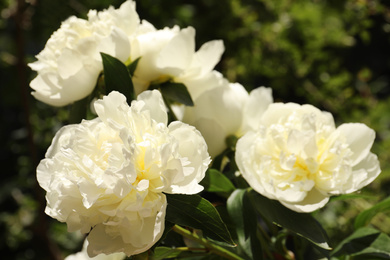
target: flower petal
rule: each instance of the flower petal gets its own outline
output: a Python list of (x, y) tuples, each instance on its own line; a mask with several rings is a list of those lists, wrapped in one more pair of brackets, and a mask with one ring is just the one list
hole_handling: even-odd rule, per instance
[(172, 184), (165, 192), (171, 193), (190, 194), (195, 194), (203, 190), (203, 186), (198, 184), (204, 177), (209, 164), (211, 160), (207, 152), (207, 145), (199, 131), (197, 131), (194, 127), (175, 120), (169, 126), (169, 134), (176, 139), (179, 144), (178, 153), (181, 158), (185, 158), (186, 161), (182, 161), (182, 164), (185, 163), (184, 167), (183, 174), (180, 178), (176, 178), (172, 180)]
[(167, 125), (168, 119), (167, 114), (167, 110), (160, 92), (156, 90), (152, 90), (154, 91), (146, 91), (141, 93), (137, 98), (138, 101), (142, 101), (145, 102), (145, 107), (141, 110), (148, 110), (150, 111), (150, 115), (152, 119), (159, 123), (164, 123), (162, 124)]
[(289, 203), (284, 201), (280, 201), (283, 205), (292, 210), (298, 212), (307, 213), (312, 212), (323, 207), (329, 200), (329, 196), (324, 195), (321, 193), (316, 189), (312, 189), (307, 195), (304, 200), (303, 200), (299, 202)]
[(183, 70), (189, 67), (192, 60), (192, 56), (195, 51), (195, 41), (194, 39), (195, 35), (195, 31), (193, 27), (189, 27), (182, 30), (175, 36), (171, 40), (161, 51), (156, 61), (156, 65), (159, 69), (163, 69), (167, 74), (175, 76), (180, 74), (179, 73)]
[(349, 145), (349, 147), (353, 153), (352, 158), (352, 165), (356, 165), (362, 161), (368, 154), (371, 148), (375, 138), (375, 132), (364, 124), (358, 123), (350, 123), (346, 124), (343, 124), (338, 127), (337, 131), (341, 132), (346, 139), (346, 141)]
[(206, 73), (211, 71), (216, 65), (219, 61), (224, 51), (224, 45), (222, 40), (213, 40), (215, 41), (210, 41), (202, 45), (199, 50), (195, 53), (195, 58), (194, 58), (199, 65), (202, 71), (202, 75), (206, 74)]
[(260, 123), (261, 118), (263, 114), (269, 106), (269, 105), (273, 103), (272, 91), (270, 88), (260, 87), (255, 89), (250, 92), (248, 100), (245, 104), (243, 111), (243, 122), (241, 128), (242, 135), (250, 130), (256, 130)]
[(353, 167), (353, 171), (351, 175), (351, 180), (347, 183), (347, 187), (345, 193), (350, 193), (358, 190), (366, 186), (376, 179), (381, 172), (380, 165), (379, 161), (376, 155), (372, 153), (369, 153), (366, 158), (360, 161), (357, 165)]
[(123, 226), (119, 226), (114, 229), (111, 228), (110, 224), (98, 224), (92, 229), (87, 238), (89, 244), (87, 248), (88, 256), (93, 257), (101, 253), (105, 254), (109, 254), (113, 252), (123, 252), (128, 256), (141, 253), (151, 248), (161, 237), (165, 228), (166, 200), (165, 195), (161, 195), (163, 200), (160, 207), (156, 213), (156, 214), (149, 217), (143, 218), (142, 222), (128, 221), (124, 221)]

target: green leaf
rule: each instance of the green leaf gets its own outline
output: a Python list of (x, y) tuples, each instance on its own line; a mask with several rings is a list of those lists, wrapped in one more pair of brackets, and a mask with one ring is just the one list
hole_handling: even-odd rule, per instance
[(360, 213), (356, 218), (354, 224), (355, 229), (368, 225), (372, 218), (379, 213), (390, 209), (390, 197), (389, 197), (378, 203), (372, 207)]
[(375, 229), (367, 227), (364, 227), (357, 230), (351, 235), (342, 241), (335, 249), (332, 253), (332, 256), (340, 256), (347, 255), (354, 256), (354, 259), (358, 259), (358, 256), (361, 259), (390, 259), (390, 237), (383, 233)]
[(181, 83), (167, 82), (160, 85), (160, 90), (163, 96), (168, 99), (175, 102), (181, 103), (187, 106), (193, 106), (194, 104), (190, 94), (187, 89), (187, 87), (183, 84)]
[(116, 58), (104, 53), (101, 53), (104, 71), (104, 78), (107, 95), (112, 91), (117, 91), (121, 93), (126, 96), (128, 105), (134, 98), (134, 89), (131, 77), (126, 65)]
[(205, 177), (200, 184), (205, 187), (205, 191), (212, 192), (227, 193), (229, 194), (235, 190), (235, 186), (232, 183), (224, 174), (219, 171), (215, 169), (209, 169), (206, 173)]
[(205, 237), (218, 241), (230, 246), (235, 246), (230, 234), (225, 224), (222, 220), (218, 212), (211, 203), (198, 195), (166, 194), (168, 203), (166, 215), (167, 220), (173, 223), (190, 227), (202, 230)]
[(227, 201), (227, 206), (228, 212), (231, 218), (235, 225), (238, 239), (238, 244), (247, 255), (252, 259), (263, 259), (260, 241), (257, 236), (257, 217), (255, 212), (249, 200), (246, 190), (240, 189), (236, 189), (231, 195)]
[(330, 201), (346, 200), (351, 199), (364, 199), (373, 200), (377, 199), (377, 196), (368, 195), (359, 193), (352, 193), (348, 194), (344, 194), (336, 196), (332, 196), (330, 199)]
[(135, 60), (129, 65), (128, 66), (128, 70), (131, 76), (133, 76), (139, 61), (142, 58), (140, 57)]
[(270, 222), (287, 229), (300, 236), (306, 239), (320, 248), (328, 250), (332, 250), (331, 249), (328, 244), (328, 237), (325, 230), (322, 227), (310, 214), (304, 213), (298, 213), (289, 209), (285, 207), (276, 200), (271, 200), (259, 194), (256, 191), (252, 190), (249, 193), (253, 204), (261, 215)]

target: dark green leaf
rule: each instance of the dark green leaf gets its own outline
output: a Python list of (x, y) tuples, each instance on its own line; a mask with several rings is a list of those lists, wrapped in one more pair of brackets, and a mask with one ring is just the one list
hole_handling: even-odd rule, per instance
[(229, 179), (223, 174), (217, 170), (215, 169), (209, 169), (206, 174), (205, 178), (202, 180), (201, 185), (205, 187), (205, 191), (211, 192), (228, 193), (228, 194), (235, 190), (235, 187)]
[(367, 225), (375, 215), (386, 210), (390, 210), (390, 197), (389, 197), (384, 200), (378, 203), (374, 206), (360, 213), (356, 218), (354, 224), (355, 229), (362, 227)]
[(253, 204), (261, 215), (270, 222), (287, 229), (308, 240), (317, 246), (323, 249), (329, 250), (331, 249), (328, 244), (328, 237), (325, 231), (322, 227), (310, 214), (304, 213), (298, 213), (289, 209), (285, 207), (276, 200), (271, 200), (259, 194), (252, 189), (249, 193)]
[(104, 53), (101, 53), (103, 63), (104, 73), (104, 78), (107, 95), (112, 91), (117, 91), (121, 93), (126, 96), (128, 105), (134, 98), (134, 89), (131, 77), (127, 68), (126, 65), (116, 58)]
[(246, 190), (236, 189), (231, 195), (227, 201), (227, 207), (230, 217), (235, 224), (238, 240), (238, 244), (247, 255), (251, 259), (263, 259), (260, 241), (257, 236), (257, 217), (255, 212), (249, 200)]
[(226, 226), (214, 206), (208, 201), (197, 195), (166, 194), (168, 203), (166, 215), (167, 220), (173, 223), (190, 227), (202, 230), (204, 235), (209, 238), (226, 244), (234, 247), (234, 243)]
[(142, 58), (140, 57), (135, 60), (128, 66), (128, 70), (131, 76), (133, 76), (139, 61)]
[(189, 92), (188, 93), (187, 87), (183, 84), (181, 83), (167, 82), (160, 85), (160, 89), (163, 96), (168, 99), (175, 102), (181, 103), (187, 106), (193, 106), (194, 104)]
[(363, 257), (359, 259), (373, 259), (375, 256), (375, 259), (390, 259), (390, 237), (383, 233), (375, 229), (367, 227), (364, 227), (357, 230), (351, 235), (341, 242), (335, 249), (332, 253), (332, 256), (341, 256), (346, 255)]

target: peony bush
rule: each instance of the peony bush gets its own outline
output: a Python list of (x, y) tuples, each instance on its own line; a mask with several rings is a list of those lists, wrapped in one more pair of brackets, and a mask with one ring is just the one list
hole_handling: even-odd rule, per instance
[[(363, 123), (346, 123), (336, 127), (333, 116), (312, 106), (292, 103), (274, 103), (271, 88), (258, 87), (249, 92), (239, 82), (233, 83), (214, 69), (224, 51), (222, 40), (214, 40), (204, 43), (198, 50), (195, 45), (195, 30), (192, 26), (157, 29), (150, 23), (139, 18), (134, 1), (127, 0), (117, 9), (111, 7), (102, 11), (90, 10), (87, 19), (69, 17), (50, 38), (45, 47), (30, 66), (37, 74), (30, 84), (35, 98), (52, 106), (72, 106), (71, 117), (82, 118), (81, 122), (62, 126), (55, 135), (49, 148), (37, 168), (37, 180), (46, 193), (46, 214), (66, 224), (69, 232), (79, 232), (86, 237), (82, 251), (69, 256), (65, 259), (160, 259), (205, 257), (201, 259), (215, 259), (216, 255), (222, 259), (344, 259), (356, 255), (387, 257), (390, 253), (384, 241), (390, 241), (386, 234), (380, 233), (384, 240), (352, 253), (348, 250), (377, 231), (366, 228), (376, 209), (367, 209), (355, 222), (356, 231), (337, 245), (330, 241), (325, 230), (312, 213), (326, 207), (331, 197), (356, 192), (373, 182), (381, 171), (377, 156), (370, 151), (375, 139), (375, 132)], [(92, 106), (80, 106), (79, 100), (92, 101)]]

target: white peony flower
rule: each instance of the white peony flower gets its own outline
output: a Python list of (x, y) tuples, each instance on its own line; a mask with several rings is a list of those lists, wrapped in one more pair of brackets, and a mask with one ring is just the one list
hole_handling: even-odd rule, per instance
[(89, 257), (87, 251), (88, 244), (88, 240), (85, 240), (83, 246), (82, 251), (75, 254), (73, 254), (68, 256), (63, 260), (122, 260), (126, 258), (126, 254), (122, 253), (122, 252), (110, 254), (106, 255), (107, 254), (100, 254), (94, 257)]
[[(192, 88), (188, 87), (194, 81), (199, 81), (213, 77), (212, 70), (219, 61), (224, 49), (223, 43), (220, 39), (204, 43), (199, 50), (195, 53), (195, 29), (191, 27), (181, 29), (177, 26), (160, 30), (156, 30), (149, 22), (143, 21), (142, 25), (139, 27), (137, 35), (133, 38), (132, 45), (131, 56), (133, 61), (141, 56), (133, 77), (134, 85), (137, 94), (147, 89), (152, 84), (161, 83), (169, 81), (186, 84), (191, 94)], [(199, 84), (194, 84), (195, 89)]]
[(211, 157), (217, 156), (227, 148), (226, 142), (226, 138), (231, 135), (239, 137), (249, 130), (256, 127), (262, 114), (265, 110), (273, 101), (271, 89), (262, 87), (255, 89), (249, 94), (241, 84), (237, 83), (230, 83), (226, 80), (220, 82), (219, 86), (213, 88), (200, 94), (194, 101), (194, 107), (185, 107), (182, 121), (190, 124), (194, 126), (201, 132), (207, 143)]
[(123, 62), (129, 59), (130, 53), (130, 40), (128, 34), (135, 31), (140, 22), (137, 14), (135, 11), (135, 4), (131, 1), (126, 1), (118, 10), (114, 10), (112, 7), (102, 12), (90, 11), (88, 15), (90, 20), (79, 19), (73, 16), (64, 21), (59, 29), (54, 32), (46, 44), (45, 48), (36, 56), (38, 60), (28, 65), (39, 74), (29, 84), (34, 91), (33, 96), (37, 99), (50, 105), (57, 106), (64, 106), (88, 96), (93, 90), (97, 82), (98, 76), (102, 70), (101, 51), (117, 58)]
[(37, 178), (41, 187), (47, 191), (47, 206), (45, 212), (52, 217), (67, 223), (69, 231), (81, 230), (82, 233), (88, 233), (88, 255), (92, 257), (101, 253), (108, 254), (116, 252), (123, 252), (128, 256), (146, 251), (156, 243), (163, 233), (166, 204), (165, 193), (196, 194), (204, 188), (198, 184), (203, 179), (210, 160), (207, 150), (207, 146), (201, 134), (193, 127), (178, 121), (170, 123), (167, 127), (167, 113), (160, 93), (157, 90), (142, 92), (129, 108), (123, 95), (115, 91), (94, 103), (98, 118), (89, 121), (85, 120), (79, 124), (65, 126), (59, 130), (46, 154), (46, 158), (41, 161), (37, 169)]
[(333, 117), (330, 113), (323, 112), (310, 105), (286, 104), (271, 104), (262, 117), (261, 125), (257, 131), (250, 131), (238, 140), (236, 151), (236, 162), (243, 176), (254, 190), (269, 198), (278, 200), (287, 207), (298, 212), (311, 212), (324, 206), (328, 201), (330, 196), (354, 192), (371, 183), (380, 174), (380, 168), (377, 156), (370, 152), (375, 136), (375, 132), (364, 124), (356, 123), (343, 124), (336, 129)]

